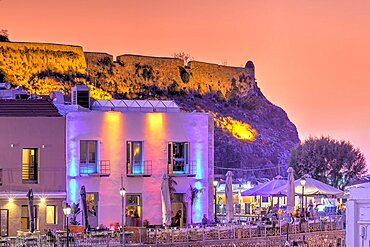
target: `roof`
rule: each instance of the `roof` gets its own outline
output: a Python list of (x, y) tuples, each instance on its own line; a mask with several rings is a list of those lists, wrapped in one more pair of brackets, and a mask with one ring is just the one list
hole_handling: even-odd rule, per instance
[(124, 112), (129, 111), (154, 112), (180, 112), (180, 108), (174, 101), (168, 100), (97, 100), (93, 102), (91, 107), (93, 110), (108, 111), (120, 111)]
[(0, 117), (62, 117), (59, 113), (57, 108), (49, 100), (39, 99), (29, 99), (25, 100), (11, 99), (0, 99)]

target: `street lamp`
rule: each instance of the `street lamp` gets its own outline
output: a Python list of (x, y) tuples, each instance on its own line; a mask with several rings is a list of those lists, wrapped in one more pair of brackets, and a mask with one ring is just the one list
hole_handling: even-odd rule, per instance
[(217, 189), (216, 191), (219, 182), (216, 180), (213, 181), (214, 191), (214, 202), (215, 200), (214, 205), (214, 218), (216, 224), (217, 222)]
[(71, 213), (71, 208), (68, 204), (68, 202), (63, 209), (63, 212), (66, 217), (67, 238), (67, 247), (69, 247), (69, 233), (68, 222), (68, 218)]
[(125, 246), (125, 227), (124, 229), (125, 223), (125, 201), (126, 189), (123, 187), (121, 187), (119, 191), (120, 194), (122, 199), (122, 238), (123, 246)]
[(302, 187), (302, 193), (301, 208), (301, 216), (300, 225), (300, 229), (302, 232), (302, 227), (301, 223), (304, 222), (305, 213), (304, 206), (304, 187), (306, 183), (306, 180), (303, 176), (300, 181), (300, 183)]

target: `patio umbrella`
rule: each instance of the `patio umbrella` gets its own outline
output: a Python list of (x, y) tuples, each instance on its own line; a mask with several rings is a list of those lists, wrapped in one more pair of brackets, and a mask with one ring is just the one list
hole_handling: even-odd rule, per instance
[(85, 229), (85, 233), (87, 231), (89, 227), (88, 220), (88, 212), (87, 208), (86, 191), (84, 184), (81, 188), (80, 193), (82, 206), (83, 218), (83, 225)]
[(29, 220), (29, 231), (33, 233), (35, 229), (34, 218), (34, 214), (33, 197), (33, 193), (32, 189), (29, 189), (28, 194), (27, 192), (28, 204)]
[(231, 171), (228, 171), (226, 174), (226, 186), (225, 190), (226, 204), (226, 218), (228, 222), (230, 222), (232, 221), (234, 216), (233, 213), (233, 200), (232, 195), (233, 197), (232, 182), (232, 175), (233, 175)]
[(287, 189), (287, 211), (288, 213), (292, 213), (294, 209), (295, 205), (295, 200), (294, 181), (294, 169), (291, 167), (289, 167), (287, 171), (288, 173), (288, 182), (285, 186)]
[(171, 224), (171, 203), (170, 199), (169, 182), (169, 176), (166, 174), (163, 175), (163, 176), (161, 188), (162, 202), (162, 223), (166, 226), (170, 226)]
[(270, 196), (271, 191), (275, 190), (275, 189), (280, 187), (284, 185), (286, 185), (287, 181), (281, 176), (276, 176), (273, 180), (260, 184), (252, 188), (241, 193), (241, 196), (261, 196), (266, 197)]
[[(311, 176), (307, 174), (303, 176), (305, 178), (306, 182), (304, 188), (304, 194), (305, 196), (316, 195), (322, 195), (340, 197), (344, 195), (343, 191), (336, 189), (336, 188), (317, 180), (311, 177)], [(283, 186), (271, 192), (271, 195), (287, 195), (288, 193), (287, 186)], [(301, 178), (294, 181), (294, 187), (296, 196), (297, 195), (301, 195), (302, 193), (302, 187), (300, 183)]]

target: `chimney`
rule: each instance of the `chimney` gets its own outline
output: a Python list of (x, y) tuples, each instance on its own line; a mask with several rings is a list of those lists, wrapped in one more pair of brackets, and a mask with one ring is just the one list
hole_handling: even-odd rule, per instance
[(77, 84), (72, 88), (71, 93), (72, 100), (71, 98), (72, 104), (73, 105), (78, 105), (88, 109), (90, 108), (90, 96), (89, 89), (86, 85), (82, 84)]

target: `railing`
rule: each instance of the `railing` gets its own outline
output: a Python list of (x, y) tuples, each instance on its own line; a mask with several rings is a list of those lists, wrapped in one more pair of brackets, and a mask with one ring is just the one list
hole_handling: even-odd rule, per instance
[(80, 175), (83, 176), (109, 176), (110, 174), (110, 160), (101, 160), (96, 163), (90, 164), (92, 163), (81, 163), (80, 161)]
[(190, 161), (189, 163), (185, 163), (185, 161), (183, 160), (178, 160), (174, 159), (172, 163), (173, 164), (168, 164), (168, 174), (172, 176), (195, 176), (196, 174), (196, 165), (197, 165), (196, 161)]
[(37, 183), (38, 181), (38, 166), (37, 164), (33, 164), (23, 163), (22, 166), (22, 183)]
[(132, 163), (128, 163), (127, 166), (127, 175), (128, 177), (132, 177), (139, 176), (148, 177), (152, 175), (152, 161), (150, 160), (146, 160), (148, 161), (136, 161)]
[[(200, 225), (183, 228), (144, 228), (138, 227), (126, 228), (125, 233), (125, 246), (189, 246), (190, 242), (192, 246), (262, 246), (279, 247), (283, 246), (287, 238), (286, 235), (288, 231), (289, 242), (296, 241), (301, 241), (301, 246), (319, 247), (326, 246), (345, 246), (345, 232), (342, 225), (336, 223), (342, 221), (340, 216), (334, 216), (321, 222), (323, 223), (307, 221), (307, 225), (316, 226), (312, 228), (306, 227), (299, 228), (299, 223), (289, 225), (281, 220), (274, 225), (264, 224), (261, 222), (249, 222), (226, 224), (220, 224), (209, 226), (200, 226)], [(90, 232), (86, 234), (78, 233), (70, 233), (69, 246), (122, 246), (122, 232), (118, 231), (103, 230)], [(56, 234), (34, 234), (30, 237), (4, 238), (10, 246), (21, 246), (26, 245), (30, 241), (34, 241), (34, 243), (40, 243), (44, 246), (64, 246), (67, 240), (66, 233), (57, 231)], [(305, 238), (305, 244), (301, 240)]]

